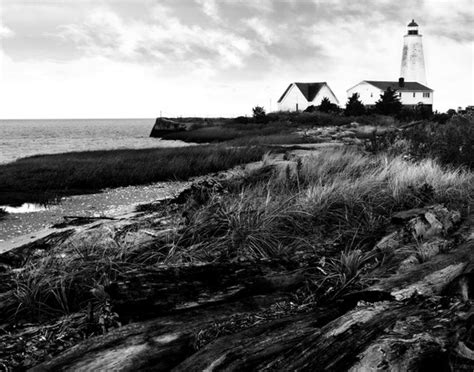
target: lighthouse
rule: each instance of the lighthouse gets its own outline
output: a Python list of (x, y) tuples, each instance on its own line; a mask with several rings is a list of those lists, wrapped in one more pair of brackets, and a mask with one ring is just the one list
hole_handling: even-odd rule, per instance
[(424, 85), (427, 85), (422, 40), (422, 35), (419, 34), (418, 25), (413, 19), (408, 25), (408, 32), (404, 37), (404, 42), (402, 54), (401, 71), (400, 76), (406, 81), (418, 82)]

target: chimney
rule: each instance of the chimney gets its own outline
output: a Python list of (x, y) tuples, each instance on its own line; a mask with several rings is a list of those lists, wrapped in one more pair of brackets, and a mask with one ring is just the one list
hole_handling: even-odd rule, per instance
[(398, 84), (400, 88), (404, 87), (405, 85), (404, 79), (405, 78), (401, 77), (400, 76)]

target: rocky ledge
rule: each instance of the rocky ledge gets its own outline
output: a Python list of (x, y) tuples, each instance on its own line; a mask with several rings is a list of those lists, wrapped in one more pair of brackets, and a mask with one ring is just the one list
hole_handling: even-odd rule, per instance
[(175, 198), (141, 207), (136, 213), (115, 220), (71, 221), (59, 231), (35, 242), (0, 255), (2, 268), (0, 316), (5, 332), (0, 337), (0, 365), (16, 368), (34, 367), (33, 371), (62, 370), (139, 370), (146, 369), (183, 371), (246, 370), (290, 370), (361, 371), (392, 370), (415, 371), (445, 370), (470, 371), (474, 368), (473, 324), (474, 214), (462, 220), (459, 213), (437, 204), (394, 214), (388, 233), (365, 256), (370, 265), (362, 274), (365, 286), (322, 302), (300, 302), (294, 295), (305, 286), (307, 278), (324, 277), (327, 269), (323, 260), (308, 253), (284, 259), (195, 263), (182, 258), (176, 263), (163, 257), (161, 265), (121, 266), (107, 282), (77, 293), (84, 310), (68, 309), (69, 316), (50, 315), (37, 324), (28, 323), (25, 312), (18, 308), (18, 289), (15, 285), (14, 274), (49, 257), (86, 255), (78, 248), (99, 247), (107, 255), (125, 246), (128, 257), (146, 252), (166, 255), (158, 249), (164, 242), (175, 239), (188, 214), (213, 195), (225, 192), (228, 182), (248, 176), (248, 172), (239, 170), (197, 181)]

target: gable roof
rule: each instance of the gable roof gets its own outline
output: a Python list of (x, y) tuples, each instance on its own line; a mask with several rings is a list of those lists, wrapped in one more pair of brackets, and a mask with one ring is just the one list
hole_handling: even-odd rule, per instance
[(394, 90), (401, 91), (427, 91), (432, 92), (433, 90), (417, 82), (404, 82), (404, 86), (400, 87), (398, 81), (371, 81), (365, 80), (364, 82), (368, 83), (384, 91), (389, 87)]
[(290, 84), (278, 101), (278, 103), (280, 103), (286, 95), (292, 86), (293, 84), (298, 87), (298, 88), (306, 99), (309, 102), (314, 101), (313, 100), (324, 85), (328, 85), (327, 84), (326, 82), (316, 82), (308, 83), (296, 82)]

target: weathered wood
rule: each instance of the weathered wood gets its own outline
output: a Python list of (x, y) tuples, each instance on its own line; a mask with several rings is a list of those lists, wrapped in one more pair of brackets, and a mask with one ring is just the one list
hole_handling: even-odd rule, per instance
[(283, 370), (288, 371), (364, 371), (375, 370), (385, 365), (388, 370), (419, 371), (420, 366), (428, 366), (434, 370), (440, 370), (449, 365), (450, 354), (459, 354), (456, 350), (460, 338), (465, 337), (466, 331), (462, 326), (463, 322), (457, 315), (458, 308), (445, 308), (435, 311), (439, 305), (424, 301), (417, 303), (404, 302), (400, 303), (387, 302), (359, 307), (323, 326), (313, 323), (309, 314), (288, 324), (281, 320), (218, 339), (192, 355), (174, 369), (174, 371), (243, 371)]
[[(196, 352), (199, 348), (200, 335), (208, 329), (214, 328), (216, 324), (227, 321), (233, 322), (234, 317), (244, 308), (237, 306), (232, 308), (218, 306), (211, 309), (206, 309), (185, 314), (169, 316), (145, 322), (131, 324), (114, 330), (107, 334), (89, 339), (49, 361), (43, 363), (32, 369), (32, 371), (56, 371), (61, 370), (80, 371), (103, 370), (130, 371), (141, 370), (156, 370), (163, 371), (170, 370)], [(308, 334), (342, 314), (336, 306), (309, 314), (299, 315), (271, 321), (263, 325), (253, 328), (252, 334), (264, 334), (281, 329), (293, 328), (294, 338), (300, 334)], [(238, 333), (237, 342), (242, 342), (241, 333)], [(299, 324), (305, 325), (305, 329), (297, 330)], [(244, 318), (247, 313), (240, 313)]]
[(104, 289), (110, 296), (114, 309), (122, 318), (135, 317), (146, 318), (147, 316), (174, 311), (200, 307), (230, 301), (260, 294), (291, 290), (304, 281), (304, 274), (299, 270), (291, 272), (295, 264), (266, 261), (268, 262), (219, 263), (170, 267), (152, 268), (145, 270), (124, 272), (119, 278)]
[(415, 294), (430, 296), (441, 294), (454, 281), (463, 274), (468, 267), (472, 267), (474, 260), (474, 241), (469, 241), (447, 253), (438, 255), (433, 257), (428, 261), (415, 266), (409, 270), (383, 278), (379, 282), (368, 288), (368, 291), (377, 291), (386, 292), (399, 300), (410, 297)]

